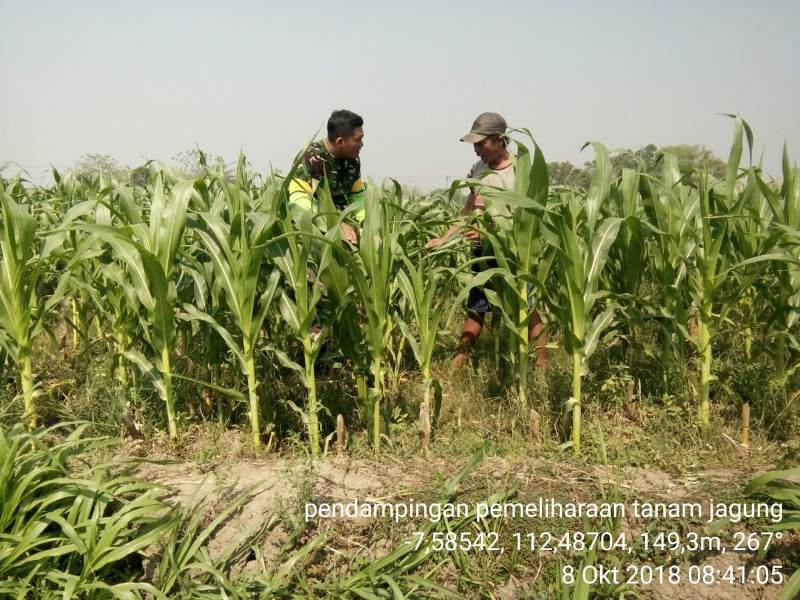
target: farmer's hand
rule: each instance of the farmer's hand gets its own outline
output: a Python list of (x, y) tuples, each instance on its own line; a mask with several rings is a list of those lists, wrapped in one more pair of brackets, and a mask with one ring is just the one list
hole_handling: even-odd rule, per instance
[(441, 245), (442, 241), (441, 238), (436, 238), (429, 240), (426, 244), (426, 249), (434, 249)]
[(346, 240), (352, 244), (356, 244), (358, 240), (358, 236), (356, 230), (350, 225), (346, 223), (341, 223), (340, 228), (341, 231)]
[(463, 235), (466, 239), (475, 245), (481, 241), (481, 236), (480, 232), (475, 229), (469, 228), (465, 230)]

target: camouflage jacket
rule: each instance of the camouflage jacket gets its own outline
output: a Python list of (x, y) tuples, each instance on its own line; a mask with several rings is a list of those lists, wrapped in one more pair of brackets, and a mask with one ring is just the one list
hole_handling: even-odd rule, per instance
[(365, 187), (361, 179), (360, 166), (360, 159), (336, 158), (327, 150), (323, 140), (318, 140), (308, 146), (290, 184), (290, 203), (316, 212), (316, 193), (319, 186), (326, 180), (330, 189), (332, 199), (337, 208), (343, 209), (353, 202), (362, 198)]

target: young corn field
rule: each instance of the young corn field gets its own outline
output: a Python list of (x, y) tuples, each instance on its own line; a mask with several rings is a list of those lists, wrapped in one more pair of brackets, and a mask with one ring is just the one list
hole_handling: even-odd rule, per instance
[[(481, 286), (493, 307), (489, 333), (476, 352), (499, 392), (485, 402), (512, 405), (510, 431), (530, 429), (531, 451), (545, 438), (580, 459), (593, 414), (615, 408), (592, 396), (599, 388), (593, 375), (600, 370), (628, 411), (645, 402), (706, 437), (720, 423), (742, 430), (738, 449), (748, 449), (751, 416), (760, 436), (792, 440), (797, 419), (800, 289), (800, 173), (784, 147), (780, 177), (767, 177), (752, 154), (753, 134), (746, 121), (732, 115), (733, 137), (724, 178), (680, 165), (676, 157), (664, 152), (654, 167), (623, 167), (602, 143), (590, 142), (595, 167), (588, 188), (550, 184), (545, 156), (526, 130), (517, 131), (515, 190), (483, 189), (486, 199), (509, 206), (514, 218), (493, 220), (486, 212), (456, 218), (467, 181), (430, 195), (410, 194), (394, 181), (369, 185), (358, 243), (348, 244), (338, 226), (360, 207), (337, 211), (325, 186), (319, 190), (319, 213), (299, 216), (287, 207), (289, 174), (258, 174), (241, 156), (232, 175), (219, 163), (190, 180), (162, 167), (141, 184), (53, 171), (54, 184), (39, 188), (19, 176), (0, 179), (0, 422), (11, 437), (0, 437), (0, 449), (10, 462), (23, 450), (33, 453), (63, 420), (87, 419), (107, 433), (122, 425), (133, 436), (166, 436), (178, 444), (195, 425), (210, 422), (245, 432), (251, 451), (261, 457), (298, 443), (313, 460), (344, 444), (344, 425), (350, 442), (362, 438), (377, 456), (393, 445), (401, 422), (419, 420), (421, 453), (435, 452), (445, 417), (463, 427), (451, 389), (460, 375), (447, 369), (469, 289)], [(50, 581), (60, 589), (110, 590), (115, 597), (163, 596), (180, 587), (179, 574), (201, 568), (210, 582), (248, 551), (245, 543), (219, 563), (188, 561), (210, 534), (196, 544), (179, 540), (180, 526), (199, 536), (200, 524), (182, 512), (183, 522), (153, 518), (143, 542), (126, 541), (121, 557), (136, 553), (167, 531), (178, 569), (162, 568), (160, 586), (90, 583), (90, 564), (78, 580), (66, 570)], [(396, 585), (443, 591), (412, 572), (429, 553), (374, 563), (359, 575), (317, 588), (336, 597), (367, 597), (357, 590), (398, 560), (409, 561), (408, 569), (391, 566)], [(67, 413), (59, 406), (66, 395), (100, 371), (109, 383), (83, 414)], [(543, 315), (549, 340), (547, 370), (534, 371), (528, 323), (535, 310)], [(425, 245), (455, 223), (481, 232), (484, 253), (476, 259), (469, 241), (456, 237), (432, 251)], [(287, 569), (236, 593), (291, 593)], [(79, 441), (79, 432), (57, 447), (70, 455), (98, 443)], [(0, 551), (0, 573), (31, 573)], [(318, 537), (297, 553), (298, 561), (325, 541)], [(164, 508), (161, 490), (140, 501)], [(119, 482), (102, 480), (111, 497)], [(471, 461), (446, 493), (478, 462)], [(65, 503), (63, 519), (75, 517)]]
[[(573, 382), (562, 401), (571, 423), (565, 443), (577, 455), (581, 449), (583, 383), (598, 348), (615, 346), (617, 355), (632, 357), (626, 371), (652, 396), (689, 395), (694, 405), (693, 425), (706, 429), (733, 385), (741, 404), (758, 403), (759, 381), (724, 381), (717, 376), (715, 354), (721, 341), (743, 347), (747, 363), (769, 365), (746, 372), (776, 378), (788, 387), (799, 348), (795, 328), (800, 300), (800, 175), (784, 149), (782, 181), (767, 179), (751, 155), (753, 139), (747, 123), (736, 117), (725, 179), (713, 180), (707, 173), (682, 171), (674, 157), (664, 153), (654, 173), (626, 167), (615, 172), (607, 148), (592, 142), (596, 167), (588, 190), (550, 185), (543, 153), (519, 143), (516, 190), (487, 190), (485, 195), (512, 208), (514, 219), (495, 224), (479, 213), (464, 225), (480, 229), (489, 250), (481, 259), (470, 258), (468, 244), (456, 240), (432, 252), (424, 244), (452, 222), (458, 191), (426, 197), (407, 196), (398, 184), (370, 186), (360, 240), (354, 247), (341, 240), (338, 225), (343, 218), (323, 191), (318, 215), (294, 220), (286, 208), (287, 179), (275, 174), (262, 178), (241, 158), (232, 177), (214, 166), (196, 180), (183, 180), (167, 170), (157, 171), (144, 187), (54, 172), (55, 184), (46, 188), (28, 185), (21, 178), (0, 180), (2, 211), (0, 303), (0, 340), (4, 369), (17, 388), (2, 401), (5, 420), (21, 419), (31, 429), (54, 418), (40, 410), (39, 400), (53, 383), (41, 375), (36, 341), (50, 335), (79, 363), (106, 359), (116, 375), (116, 415), (132, 410), (160, 424), (177, 439), (187, 411), (248, 428), (254, 448), (277, 445), (299, 423), (310, 453), (318, 457), (335, 426), (335, 417), (319, 398), (318, 373), (334, 373), (342, 394), (352, 399), (345, 416), (350, 429), (368, 431), (375, 453), (386, 438), (398, 373), (418, 370), (421, 389), (416, 403), (437, 416), (443, 390), (430, 368), (435, 351), (449, 342), (442, 330), (462, 317), (461, 306), (471, 286), (486, 286), (493, 306), (496, 368), (523, 411), (540, 408), (530, 399), (528, 319), (535, 308), (545, 313), (553, 355), (565, 355)], [(646, 338), (656, 340), (658, 372), (642, 383), (633, 358), (644, 351)], [(305, 392), (295, 397), (280, 396), (272, 380), (298, 377)], [(471, 265), (493, 259), (495, 265), (472, 272)], [(794, 415), (787, 400), (785, 419)]]

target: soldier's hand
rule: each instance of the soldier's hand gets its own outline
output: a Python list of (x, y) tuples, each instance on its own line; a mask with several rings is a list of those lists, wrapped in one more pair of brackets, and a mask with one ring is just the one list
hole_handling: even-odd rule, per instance
[(358, 240), (358, 236), (356, 230), (350, 225), (346, 223), (342, 223), (340, 226), (341, 231), (346, 240), (352, 244), (356, 244)]

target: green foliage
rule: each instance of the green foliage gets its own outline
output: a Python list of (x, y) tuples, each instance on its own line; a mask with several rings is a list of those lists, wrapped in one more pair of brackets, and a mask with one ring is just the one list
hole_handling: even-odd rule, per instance
[[(265, 258), (268, 240), (277, 234), (272, 206), (275, 197), (263, 197), (253, 193), (254, 187), (245, 170), (244, 157), (239, 160), (236, 182), (228, 183), (223, 173), (217, 172), (213, 181), (214, 187), (208, 190), (211, 196), (207, 211), (199, 213), (200, 220), (194, 231), (201, 242), (202, 250), (211, 261), (215, 281), (221, 289), (235, 333), (231, 332), (211, 315), (192, 304), (185, 304), (182, 318), (200, 321), (211, 326), (237, 358), (241, 372), (247, 378), (250, 422), (254, 447), (261, 446), (261, 432), (255, 361), (256, 344), (279, 285), (279, 273), (277, 269), (268, 270)], [(202, 282), (203, 273), (193, 270), (197, 280)]]
[(176, 280), (181, 273), (178, 261), (189, 202), (194, 191), (190, 182), (182, 181), (169, 188), (161, 176), (156, 184), (147, 222), (142, 220), (137, 210), (128, 211), (123, 221), (116, 226), (100, 224), (85, 225), (86, 230), (95, 234), (112, 248), (114, 257), (124, 268), (124, 285), (130, 292), (125, 297), (133, 311), (139, 313), (144, 325), (143, 335), (151, 354), (149, 358), (137, 350), (128, 350), (124, 355), (152, 380), (166, 406), (169, 434), (174, 440), (177, 436), (177, 429), (171, 365), (176, 337), (175, 312), (177, 301)]
[[(266, 560), (259, 545), (265, 535), (281, 522), (277, 516), (266, 517), (261, 525), (211, 555), (209, 544), (224, 526), (259, 490), (251, 487), (236, 495), (225, 508), (210, 515), (207, 500), (176, 507), (165, 502), (170, 490), (140, 480), (108, 465), (98, 465), (76, 474), (73, 469), (78, 459), (111, 443), (108, 439), (85, 437), (86, 423), (59, 437), (66, 425), (29, 434), (20, 427), (0, 432), (0, 598), (20, 598), (32, 594), (38, 598), (212, 598), (294, 597), (309, 590), (339, 598), (383, 597), (387, 593), (399, 593), (408, 598), (422, 598), (434, 593), (450, 597), (464, 597), (436, 581), (435, 575), (449, 560), (458, 565), (466, 559), (461, 551), (441, 553), (432, 550), (433, 532), (458, 534), (475, 524), (475, 515), (426, 523), (422, 543), (415, 537), (404, 540), (398, 547), (342, 575), (334, 573), (312, 584), (304, 581), (303, 568), (325, 544), (326, 535), (317, 535), (300, 546), (286, 547), (284, 557), (275, 564)], [(439, 503), (458, 502), (463, 481), (478, 467), (489, 448), (485, 446), (474, 453), (455, 474), (444, 482), (436, 493)], [(513, 497), (514, 490), (504, 490), (485, 498), (487, 503), (503, 502)], [(243, 572), (236, 568), (253, 556), (255, 569)]]
[[(657, 175), (659, 168), (659, 164), (666, 153), (677, 158), (679, 169), (693, 177), (706, 170), (714, 179), (721, 179), (725, 176), (727, 164), (710, 150), (702, 145), (686, 144), (658, 147), (653, 144), (648, 144), (634, 151), (629, 150), (620, 152), (611, 157), (612, 172), (618, 178), (624, 169), (635, 169), (644, 174)], [(591, 183), (592, 174), (597, 166), (595, 161), (587, 161), (581, 168), (568, 161), (558, 161), (547, 164), (552, 185), (566, 185), (582, 191), (588, 190)]]
[(612, 323), (616, 306), (608, 297), (608, 291), (603, 289), (602, 276), (610, 251), (622, 224), (622, 218), (610, 216), (601, 219), (601, 214), (610, 198), (611, 178), (609, 157), (605, 147), (598, 143), (592, 143), (597, 157), (597, 167), (585, 199), (580, 199), (573, 191), (564, 192), (552, 220), (552, 234), (557, 242), (557, 255), (560, 267), (556, 272), (557, 288), (548, 301), (558, 319), (564, 325), (564, 347), (572, 359), (573, 379), (572, 394), (565, 407), (572, 412), (572, 447), (576, 455), (580, 452), (581, 428), (581, 378), (587, 370), (587, 362), (596, 349), (603, 333)]
[[(795, 533), (800, 532), (800, 485), (796, 482), (800, 474), (800, 468), (791, 468), (789, 463), (796, 464), (798, 456), (790, 453), (781, 462), (779, 468), (763, 473), (752, 480), (746, 487), (744, 491), (746, 495), (754, 496), (775, 503), (781, 503), (783, 507), (783, 517), (779, 523), (764, 528), (769, 531)], [(790, 576), (784, 585), (779, 596), (779, 600), (790, 600), (797, 597), (800, 592), (800, 568)], [(763, 561), (765, 552), (761, 551), (758, 558)]]
[[(54, 173), (54, 186), (34, 189), (20, 180), (0, 181), (0, 341), (4, 362), (17, 372), (9, 385), (21, 393), (27, 422), (34, 421), (36, 345), (44, 331), (60, 337), (79, 380), (89, 360), (102, 355), (114, 360), (121, 404), (130, 397), (155, 422), (164, 418), (170, 435), (177, 438), (181, 419), (215, 416), (236, 423), (246, 413), (254, 447), (292, 437), (301, 422), (313, 456), (318, 455), (335, 419), (328, 398), (339, 398), (335, 409), (368, 422), (376, 451), (388, 429), (383, 426), (410, 364), (416, 363), (423, 404), (443, 395), (432, 366), (443, 339), (441, 328), (460, 308), (471, 287), (483, 286), (494, 311), (495, 339), (515, 378), (498, 369), (494, 377), (500, 390), (513, 383), (522, 407), (529, 401), (528, 319), (540, 311), (571, 362), (572, 390), (563, 400), (572, 416), (572, 448), (580, 450), (581, 379), (590, 373), (593, 354), (608, 343), (621, 348), (615, 357), (637, 379), (641, 364), (649, 364), (645, 388), (654, 397), (682, 400), (694, 392), (699, 424), (707, 426), (726, 387), (741, 383), (720, 380), (716, 357), (735, 334), (742, 336), (746, 359), (776, 367), (754, 371), (746, 386), (784, 387), (752, 407), (762, 415), (792, 414), (789, 390), (800, 350), (797, 317), (800, 312), (800, 175), (784, 149), (782, 183), (769, 182), (759, 167), (744, 160), (745, 143), (752, 148), (753, 133), (742, 119), (735, 116), (732, 149), (724, 168), (702, 147), (643, 148), (633, 152), (612, 152), (593, 142), (595, 157), (581, 173), (582, 183), (564, 173), (569, 164), (547, 164), (540, 148), (516, 144), (516, 190), (485, 190), (486, 199), (505, 210), (456, 218), (458, 190), (476, 182), (456, 182), (448, 191), (421, 199), (394, 183), (367, 186), (365, 206), (338, 210), (323, 183), (316, 188), (318, 214), (299, 215), (287, 208), (287, 177), (254, 174), (241, 156), (233, 173), (198, 150), (190, 179), (149, 163), (133, 185), (99, 174)], [(457, 221), (480, 231), (485, 248), (480, 258), (456, 238), (430, 252), (425, 241)], [(341, 239), (340, 224), (365, 207), (356, 245)], [(317, 392), (319, 371), (333, 384)]]
[(163, 514), (169, 507), (164, 501), (168, 491), (163, 488), (114, 473), (107, 466), (97, 466), (75, 478), (70, 472), (70, 459), (109, 443), (103, 439), (82, 437), (87, 425), (81, 425), (68, 434), (64, 440), (49, 447), (45, 440), (60, 432), (50, 429), (30, 434), (17, 427), (10, 431), (0, 430), (0, 580), (0, 597), (24, 597), (31, 592), (38, 598), (75, 597), (98, 598), (104, 597), (139, 598), (142, 591), (163, 597), (151, 584), (140, 581), (142, 552), (175, 527), (174, 519)]
[(35, 394), (32, 367), (32, 345), (38, 335), (43, 331), (45, 315), (63, 296), (68, 278), (68, 270), (63, 274), (57, 288), (51, 294), (42, 294), (40, 289), (47, 274), (48, 247), (43, 244), (37, 223), (28, 206), (19, 204), (13, 199), (0, 179), (0, 287), (0, 345), (14, 362), (19, 372), (24, 402), (24, 420), (31, 429), (36, 426), (37, 416), (34, 402)]
[(548, 197), (548, 175), (542, 151), (534, 141), (534, 155), (530, 156), (528, 149), (520, 142), (516, 166), (515, 190), (489, 190), (483, 193), (490, 200), (508, 206), (511, 211), (511, 218), (492, 218), (487, 212), (479, 219), (483, 227), (483, 237), (488, 240), (491, 250), (491, 257), (497, 261), (498, 268), (485, 270), (474, 278), (472, 286), (484, 279), (493, 278), (497, 283), (485, 292), (489, 300), (500, 312), (504, 323), (512, 336), (513, 346), (510, 357), (517, 367), (518, 396), (522, 406), (527, 406), (527, 380), (529, 345), (528, 323), (536, 306), (530, 302), (529, 288), (534, 286), (541, 289), (548, 276), (554, 253), (545, 243), (546, 239), (542, 222)]

